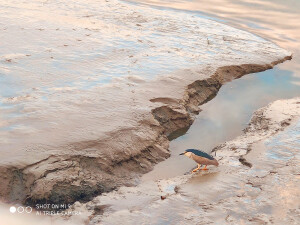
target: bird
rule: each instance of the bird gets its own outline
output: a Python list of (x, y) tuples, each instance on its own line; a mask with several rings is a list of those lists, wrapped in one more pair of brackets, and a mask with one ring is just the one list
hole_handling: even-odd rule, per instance
[[(218, 166), (219, 164), (217, 160), (213, 157), (207, 153), (200, 150), (192, 149), (187, 149), (182, 153), (178, 155), (184, 155), (194, 160), (198, 165), (198, 167), (191, 172), (196, 172), (201, 169), (202, 170), (207, 170), (207, 165), (213, 165)], [(201, 168), (202, 165), (204, 165), (206, 166), (202, 169)]]

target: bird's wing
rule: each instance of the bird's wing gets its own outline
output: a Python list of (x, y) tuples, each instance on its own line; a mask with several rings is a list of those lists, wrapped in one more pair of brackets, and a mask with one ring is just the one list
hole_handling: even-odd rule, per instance
[(198, 156), (204, 157), (211, 160), (214, 160), (214, 157), (213, 157), (207, 153), (203, 151), (194, 149), (187, 149), (186, 152), (191, 152)]

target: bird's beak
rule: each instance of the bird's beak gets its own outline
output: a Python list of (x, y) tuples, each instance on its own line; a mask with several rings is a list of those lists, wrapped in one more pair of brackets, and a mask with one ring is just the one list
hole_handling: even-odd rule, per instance
[(184, 155), (185, 153), (186, 152), (179, 154), (180, 155)]

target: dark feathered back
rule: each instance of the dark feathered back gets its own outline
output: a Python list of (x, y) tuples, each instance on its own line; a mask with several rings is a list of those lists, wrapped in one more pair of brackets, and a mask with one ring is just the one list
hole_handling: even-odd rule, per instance
[(200, 150), (192, 149), (188, 149), (184, 151), (187, 152), (191, 152), (198, 156), (199, 156), (212, 160), (214, 160), (214, 158), (210, 155), (205, 152), (204, 152)]

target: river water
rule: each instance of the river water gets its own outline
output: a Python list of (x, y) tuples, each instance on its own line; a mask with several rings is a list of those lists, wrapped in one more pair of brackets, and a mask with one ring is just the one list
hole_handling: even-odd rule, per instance
[(300, 2), (295, 0), (290, 0), (286, 1), (280, 0), (275, 1), (267, 0), (263, 0), (249, 1), (245, 0), (239, 1), (218, 0), (202, 1), (198, 0), (186, 1), (152, 1), (143, 0), (135, 2), (148, 5), (151, 7), (158, 7), (167, 10), (175, 11), (179, 10), (190, 11), (225, 24), (249, 31), (271, 41), (293, 53), (293, 59), (277, 66), (274, 69), (259, 73), (248, 75), (224, 85), (217, 96), (211, 101), (201, 107), (202, 111), (197, 117), (194, 123), (186, 134), (171, 142), (170, 149), (172, 154), (170, 158), (156, 166), (154, 170), (144, 176), (145, 180), (152, 179), (169, 178), (186, 172), (195, 166), (195, 163), (187, 158), (178, 156), (178, 154), (188, 148), (197, 148), (209, 152), (216, 146), (221, 143), (227, 141), (240, 134), (247, 125), (253, 112), (275, 100), (295, 97), (300, 95), (300, 41)]

